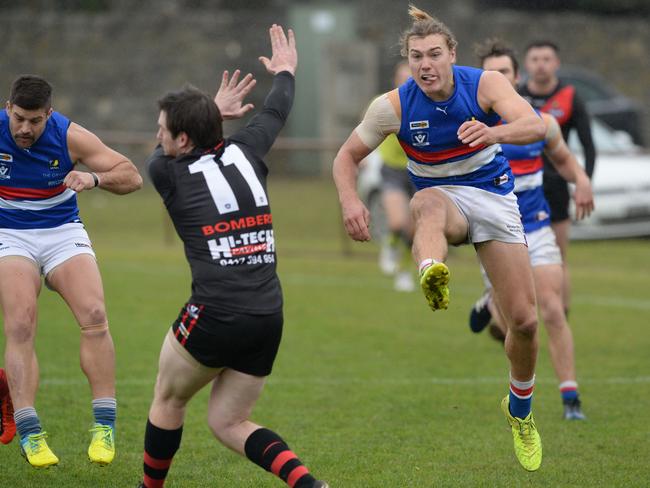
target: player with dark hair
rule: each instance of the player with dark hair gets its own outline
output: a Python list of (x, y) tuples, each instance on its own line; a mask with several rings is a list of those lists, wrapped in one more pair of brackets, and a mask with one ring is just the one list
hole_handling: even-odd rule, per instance
[[(584, 103), (577, 93), (574, 86), (566, 84), (557, 77), (560, 65), (559, 48), (554, 42), (547, 40), (532, 41), (526, 48), (524, 62), (528, 77), (525, 84), (520, 86), (519, 92), (533, 107), (554, 117), (560, 125), (564, 140), (568, 141), (569, 133), (575, 128), (584, 152), (585, 170), (590, 179), (594, 173), (596, 153), (591, 133), (590, 119)], [(545, 197), (550, 206), (551, 224), (563, 259), (563, 287), (562, 291), (564, 308), (567, 315), (570, 307), (570, 279), (567, 260), (570, 226), (569, 206), (570, 196), (567, 182), (557, 171), (553, 164), (544, 155), (544, 189)]]
[[(472, 243), (494, 287), (495, 297), (509, 328), (505, 347), (510, 363), (510, 392), (501, 402), (502, 411), (510, 424), (517, 458), (525, 469), (532, 471), (539, 469), (542, 458), (541, 440), (531, 410), (537, 349), (537, 321), (533, 280), (510, 167), (501, 153), (499, 143), (527, 144), (542, 139), (546, 130), (543, 121), (500, 73), (455, 65), (457, 41), (447, 26), (420, 9), (410, 6), (412, 24), (402, 37), (402, 55), (408, 58), (412, 78), (403, 85), (375, 99), (367, 111), (363, 120), (340, 149), (334, 161), (333, 173), (339, 196), (345, 227), (351, 238), (360, 241), (369, 241), (369, 213), (359, 198), (356, 189), (357, 164), (390, 134), (396, 134), (409, 159), (408, 170), (418, 190), (410, 203), (415, 225), (413, 255), (419, 266), (421, 287), (432, 310), (446, 309), (449, 302), (449, 270), (444, 263), (449, 245)], [(501, 118), (509, 123), (500, 125)]]
[[(30, 464), (36, 467), (46, 467), (59, 462), (49, 447), (34, 406), (38, 386), (39, 372), (34, 343), (37, 326), (37, 302), (43, 275), (49, 288), (59, 293), (68, 305), (80, 327), (80, 363), (91, 389), (95, 422), (88, 452), (90, 460), (101, 465), (111, 463), (115, 454), (114, 427), (116, 415), (114, 350), (107, 320), (102, 282), (91, 242), (79, 216), (76, 193), (101, 188), (116, 194), (126, 194), (142, 187), (142, 179), (130, 159), (103, 144), (97, 136), (53, 110), (51, 105), (52, 87), (45, 79), (34, 75), (22, 75), (13, 82), (5, 111), (0, 112), (0, 242), (0, 304), (2, 308), (6, 341), (5, 364), (9, 387), (15, 409), (14, 418), (20, 438), (21, 450)], [(85, 172), (74, 169), (81, 162), (93, 172)]]
[(276, 255), (271, 213), (266, 187), (267, 167), (263, 160), (288, 117), (294, 99), (294, 76), (297, 63), (294, 34), (290, 29), (287, 38), (281, 26), (273, 25), (270, 30), (273, 57), (261, 59), (274, 81), (263, 108), (245, 127), (226, 140), (222, 135), (221, 120), (245, 113), (251, 106), (241, 107), (241, 101), (253, 85), (249, 75), (238, 84), (225, 73), (221, 88), (214, 101), (210, 97), (191, 87), (167, 95), (159, 101), (158, 138), (160, 144), (148, 162), (152, 182), (161, 196), (184, 246), (192, 274), (192, 294), (164, 339), (159, 362), (159, 370), (145, 433), (144, 473), (143, 488), (159, 488), (163, 486), (174, 456), (180, 445), (187, 402), (202, 388), (211, 383), (208, 422), (214, 435), (226, 446), (279, 477), (292, 488), (327, 488), (327, 483), (315, 479), (279, 435), (250, 421), (250, 414), (271, 371), (280, 342), (283, 327), (282, 294), (276, 270)]
[[(593, 197), (588, 177), (566, 145), (557, 122), (552, 115), (542, 113), (547, 129), (545, 140), (526, 145), (502, 144), (503, 153), (508, 159), (515, 178), (515, 190), (526, 234), (535, 284), (536, 296), (542, 318), (548, 333), (551, 359), (557, 375), (564, 409), (564, 419), (580, 420), (585, 418), (581, 408), (575, 370), (573, 337), (563, 309), (562, 291), (562, 258), (550, 225), (549, 207), (544, 197), (542, 186), (543, 165), (542, 154), (546, 155), (562, 177), (576, 185), (574, 196), (577, 219), (587, 217), (593, 209)], [(488, 40), (476, 49), (482, 69), (501, 72), (515, 87), (519, 79), (518, 66), (514, 52), (510, 47), (498, 40)], [(486, 292), (476, 303), (470, 315), (470, 327), (472, 331), (479, 332), (489, 325), (493, 336), (504, 340), (507, 332), (506, 327), (492, 298), (491, 285), (485, 275)]]

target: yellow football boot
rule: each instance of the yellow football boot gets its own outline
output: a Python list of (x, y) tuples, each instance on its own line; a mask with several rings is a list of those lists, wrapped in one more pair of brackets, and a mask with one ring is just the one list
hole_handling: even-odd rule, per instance
[(90, 431), (93, 435), (88, 450), (88, 457), (93, 462), (102, 465), (106, 465), (112, 462), (115, 456), (114, 428), (108, 425), (100, 424), (96, 424)]
[(449, 304), (449, 290), (448, 285), (450, 278), (450, 273), (448, 268), (443, 262), (435, 262), (423, 270), (420, 277), (420, 284), (429, 305), (432, 310), (447, 309)]
[(501, 408), (510, 424), (514, 441), (514, 447), (516, 456), (523, 468), (529, 471), (536, 471), (540, 467), (542, 459), (542, 445), (541, 440), (531, 411), (525, 419), (511, 416), (509, 409), (509, 397), (507, 394), (501, 403)]
[(50, 466), (58, 464), (59, 460), (49, 447), (45, 439), (47, 437), (46, 432), (39, 432), (41, 433), (28, 435), (24, 440), (21, 440), (21, 453), (32, 466), (38, 468), (46, 468)]

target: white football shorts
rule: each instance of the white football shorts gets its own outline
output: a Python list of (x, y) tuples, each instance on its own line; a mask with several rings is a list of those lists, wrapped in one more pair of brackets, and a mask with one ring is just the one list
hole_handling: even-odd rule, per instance
[(39, 268), (42, 275), (46, 276), (57, 266), (74, 256), (82, 254), (89, 254), (95, 258), (95, 254), (92, 248), (92, 244), (82, 223), (69, 223), (58, 227), (43, 229), (0, 229), (0, 258), (11, 256), (22, 256), (35, 262)]
[(518, 243), (525, 244), (526, 241), (516, 196), (512, 192), (505, 195), (500, 195), (470, 186), (455, 186), (443, 185), (434, 187), (442, 192), (451, 199), (468, 223), (468, 243), (478, 243), (493, 240), (510, 243)]

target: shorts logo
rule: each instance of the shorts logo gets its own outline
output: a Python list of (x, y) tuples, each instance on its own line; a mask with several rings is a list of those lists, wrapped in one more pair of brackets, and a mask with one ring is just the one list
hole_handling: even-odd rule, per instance
[(426, 132), (421, 131), (423, 132), (417, 132), (412, 134), (412, 145), (418, 147), (425, 146), (429, 146), (428, 133)]
[(414, 130), (425, 129), (429, 128), (429, 121), (427, 120), (423, 120), (421, 121), (411, 121), (409, 124), (410, 130)]
[(197, 319), (199, 315), (200, 309), (196, 305), (190, 304), (186, 307), (186, 310), (189, 315), (192, 319)]
[(10, 179), (11, 177), (11, 166), (2, 162), (0, 162), (0, 179), (5, 180)]
[(49, 169), (52, 170), (59, 170), (60, 168), (60, 164), (58, 159), (54, 159), (49, 161)]
[(11, 162), (13, 161), (13, 156), (10, 154), (4, 153), (0, 153), (0, 161)]
[(77, 247), (81, 247), (90, 248), (92, 247), (88, 244), (87, 243), (75, 242), (74, 245)]
[(509, 177), (508, 174), (504, 174), (499, 177), (495, 178), (494, 177), (494, 182), (495, 186), (499, 186), (504, 184), (508, 182), (509, 181)]

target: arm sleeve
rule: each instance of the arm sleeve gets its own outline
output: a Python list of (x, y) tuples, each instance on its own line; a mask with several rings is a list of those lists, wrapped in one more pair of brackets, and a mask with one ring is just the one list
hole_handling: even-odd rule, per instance
[(377, 147), (390, 133), (399, 133), (401, 122), (386, 93), (378, 97), (370, 104), (362, 121), (355, 129), (355, 131), (361, 140), (368, 148), (373, 149)]
[(240, 143), (248, 147), (256, 157), (262, 159), (270, 149), (287, 119), (293, 103), (295, 90), (295, 78), (288, 72), (284, 71), (275, 75), (272, 87), (265, 100), (262, 110), (252, 118), (246, 126), (228, 139)]
[(583, 100), (576, 95), (574, 96), (573, 115), (572, 117), (577, 131), (580, 142), (583, 148), (585, 160), (585, 170), (590, 179), (594, 173), (596, 153), (592, 137), (590, 119)]
[(172, 158), (164, 155), (162, 147), (159, 144), (154, 151), (149, 157), (146, 162), (148, 173), (152, 183), (160, 195), (166, 200), (173, 192), (174, 188), (174, 183), (171, 178), (168, 171), (168, 164)]

